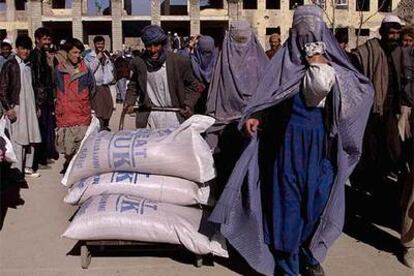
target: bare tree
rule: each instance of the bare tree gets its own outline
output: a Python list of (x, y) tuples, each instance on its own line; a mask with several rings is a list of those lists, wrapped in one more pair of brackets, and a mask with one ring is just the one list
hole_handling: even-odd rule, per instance
[(330, 2), (330, 6), (332, 13), (332, 15), (329, 15), (328, 11), (328, 7), (325, 1), (326, 0), (320, 1), (322, 0), (312, 0), (312, 3), (316, 5), (323, 10), (324, 13), (329, 24), (333, 31), (334, 32), (335, 32), (336, 24), (335, 20), (336, 6), (336, 0), (329, 0)]
[(387, 0), (381, 0), (381, 4), (380, 5), (376, 11), (369, 15), (365, 18), (364, 15), (363, 7), (365, 6), (367, 0), (357, 1), (359, 0), (356, 1), (357, 9), (359, 12), (359, 22), (357, 34), (356, 47), (360, 46), (359, 45), (359, 41), (362, 27), (365, 24), (380, 12), (384, 6), (386, 4)]
[(396, 14), (401, 18), (408, 22), (412, 22), (412, 21), (414, 18), (414, 0), (402, 0), (398, 5), (396, 9)]

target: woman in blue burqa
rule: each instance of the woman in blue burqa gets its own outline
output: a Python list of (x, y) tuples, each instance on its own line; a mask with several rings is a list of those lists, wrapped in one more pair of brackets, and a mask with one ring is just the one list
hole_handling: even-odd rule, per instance
[(254, 270), (265, 275), (316, 275), (324, 275), (321, 263), (326, 256), (328, 249), (343, 231), (345, 205), (344, 196), (345, 183), (360, 158), (363, 135), (373, 100), (373, 89), (370, 81), (355, 69), (322, 19), (322, 10), (314, 4), (297, 7), (294, 14), (293, 23), (288, 40), (272, 60), (259, 84), (255, 93), (245, 109), (239, 125), (252, 137), (249, 145), (244, 149), (209, 220), (220, 224), (220, 231)]
[(197, 42), (192, 53), (190, 55), (191, 62), (194, 74), (197, 78), (205, 87), (205, 91), (199, 99), (195, 108), (196, 113), (204, 114), (206, 111), (207, 91), (208, 92), (217, 58), (218, 54), (218, 49), (216, 48), (214, 39), (210, 36), (204, 35), (198, 36)]
[(247, 21), (235, 21), (230, 24), (229, 30), (226, 34), (223, 43), (222, 49), (219, 54), (211, 78), (206, 107), (206, 114), (215, 118), (217, 122), (206, 132), (206, 139), (210, 146), (214, 151), (214, 155), (216, 163), (217, 175), (218, 193), (222, 190), (236, 162), (240, 155), (244, 139), (237, 129), (243, 110), (254, 93), (268, 63), (268, 59), (262, 47)]

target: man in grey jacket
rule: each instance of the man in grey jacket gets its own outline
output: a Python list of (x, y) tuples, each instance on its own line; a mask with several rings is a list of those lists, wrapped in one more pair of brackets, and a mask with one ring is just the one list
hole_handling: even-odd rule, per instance
[[(142, 58), (136, 57), (131, 63), (132, 73), (132, 77), (127, 90), (124, 108), (124, 112), (131, 113), (138, 99), (139, 108), (136, 119), (136, 128), (163, 128), (177, 126), (183, 121), (192, 115), (196, 103), (204, 89), (204, 87), (194, 76), (189, 60), (167, 50), (167, 44), (168, 38), (163, 29), (156, 25), (151, 25), (144, 28), (142, 32), (142, 39), (146, 48)], [(179, 112), (158, 110), (173, 107), (180, 111)], [(153, 110), (157, 107), (157, 111)]]

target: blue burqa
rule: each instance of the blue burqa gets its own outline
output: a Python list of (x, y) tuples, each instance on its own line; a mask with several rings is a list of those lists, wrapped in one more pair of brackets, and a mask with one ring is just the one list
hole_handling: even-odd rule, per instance
[(216, 62), (217, 58), (217, 50), (215, 46), (215, 43), (213, 38), (209, 36), (202, 36), (198, 38), (198, 42), (191, 57), (191, 61), (193, 70), (196, 77), (201, 81), (206, 84), (210, 84), (213, 72), (214, 66)]
[[(328, 249), (340, 235), (343, 229), (345, 212), (345, 183), (360, 158), (362, 147), (362, 140), (369, 113), (372, 106), (374, 93), (372, 85), (369, 80), (357, 71), (353, 66), (322, 19), (322, 10), (315, 5), (305, 5), (297, 8), (294, 13), (293, 24), (288, 40), (278, 52), (267, 67), (255, 93), (245, 109), (239, 126), (254, 114), (276, 105), (293, 96), (300, 91), (301, 82), (307, 69), (303, 53), (304, 44), (308, 42), (324, 41), (327, 47), (325, 55), (329, 64), (336, 70), (336, 82), (332, 91), (332, 105), (331, 124), (329, 130), (329, 139), (335, 142), (336, 154), (335, 158), (336, 166), (336, 176), (326, 206), (321, 216), (317, 229), (313, 235), (309, 246), (314, 258), (320, 262), (324, 261)], [(275, 266), (274, 257), (264, 240), (263, 229), (263, 218), (261, 196), (261, 184), (258, 153), (259, 141), (258, 137), (253, 137), (237, 163), (229, 180), (210, 218), (214, 223), (219, 223), (221, 232), (254, 270), (266, 275), (273, 275)]]
[(237, 21), (231, 23), (230, 29), (224, 39), (222, 49), (218, 57), (212, 78), (208, 94), (207, 105), (207, 114), (213, 116), (216, 120), (218, 124), (223, 123), (223, 124), (240, 119), (243, 110), (252, 96), (261, 77), (263, 76), (265, 67), (268, 63), (268, 59), (261, 45), (252, 31), (248, 22), (244, 21)]

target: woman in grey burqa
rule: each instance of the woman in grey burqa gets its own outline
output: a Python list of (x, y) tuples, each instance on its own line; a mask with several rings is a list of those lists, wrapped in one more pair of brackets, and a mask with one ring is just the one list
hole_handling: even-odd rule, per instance
[(207, 99), (206, 114), (215, 118), (217, 122), (206, 132), (206, 140), (214, 151), (217, 170), (217, 181), (219, 188), (224, 185), (240, 154), (243, 138), (237, 129), (237, 125), (241, 117), (242, 111), (256, 90), (256, 86), (263, 75), (265, 67), (268, 63), (268, 59), (261, 45), (252, 30), (248, 22), (244, 21), (231, 22), (229, 30), (226, 34), (223, 42), (222, 49), (219, 54), (211, 80)]
[[(363, 135), (373, 100), (373, 89), (370, 81), (355, 69), (322, 19), (322, 10), (314, 5), (303, 5), (295, 10), (292, 27), (288, 40), (272, 60), (258, 86), (255, 94), (245, 109), (239, 126), (252, 136), (250, 143), (241, 155), (209, 220), (220, 224), (220, 230), (229, 242), (254, 269), (262, 274), (293, 275), (324, 275), (321, 263), (326, 256), (327, 250), (341, 234), (344, 222), (344, 189), (346, 181), (360, 158)], [(273, 152), (273, 159), (269, 158), (268, 152)], [(273, 140), (264, 136), (270, 133)], [(267, 123), (263, 125), (263, 118), (267, 118)], [(271, 170), (264, 165), (272, 164)]]

